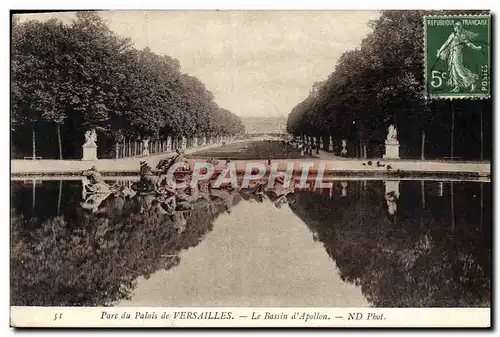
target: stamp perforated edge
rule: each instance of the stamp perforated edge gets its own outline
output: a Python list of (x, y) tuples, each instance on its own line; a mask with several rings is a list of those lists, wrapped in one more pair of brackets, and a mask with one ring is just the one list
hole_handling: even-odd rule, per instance
[[(491, 71), (491, 12), (490, 9), (488, 14), (450, 14), (424, 15), (422, 19), (423, 29), (423, 50), (424, 58), (423, 62), (424, 82), (424, 92), (426, 99), (431, 100), (445, 99), (446, 100), (461, 100), (470, 99), (475, 100), (490, 99), (491, 97), (492, 72)], [(489, 48), (488, 57), (488, 64), (490, 68), (490, 89), (488, 94), (463, 94), (451, 95), (447, 94), (439, 95), (440, 94), (429, 95), (428, 91), (427, 74), (427, 29), (426, 20), (429, 18), (449, 18), (451, 17), (455, 18), (458, 17), (481, 17), (488, 18), (488, 44)]]

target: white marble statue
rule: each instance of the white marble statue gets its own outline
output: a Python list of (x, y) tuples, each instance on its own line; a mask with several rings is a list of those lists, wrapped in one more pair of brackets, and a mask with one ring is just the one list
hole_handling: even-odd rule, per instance
[(397, 131), (394, 125), (392, 124), (388, 127), (387, 132), (386, 144), (397, 144), (399, 143), (397, 139)]
[(347, 156), (347, 140), (344, 140), (343, 138), (342, 142), (342, 146), (341, 155), (345, 156), (346, 154)]
[(93, 130), (86, 131), (85, 134), (85, 145), (90, 146), (97, 146), (97, 135), (95, 129), (91, 129)]
[(150, 155), (149, 150), (149, 139), (143, 139), (142, 142), (142, 155), (144, 156), (148, 156)]

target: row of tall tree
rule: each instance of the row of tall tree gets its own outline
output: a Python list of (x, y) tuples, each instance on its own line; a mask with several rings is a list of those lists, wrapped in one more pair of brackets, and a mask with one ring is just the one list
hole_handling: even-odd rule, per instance
[(148, 48), (141, 50), (135, 48), (130, 40), (113, 33), (95, 12), (78, 12), (74, 21), (68, 25), (56, 19), (45, 21), (30, 20), (22, 23), (14, 16), (12, 28), (12, 109), (11, 120), (14, 147), (21, 153), (29, 152), (33, 139), (33, 148), (36, 134), (40, 135), (37, 145), (42, 153), (51, 156), (50, 149), (59, 148), (58, 157), (78, 157), (83, 143), (85, 130), (96, 128), (100, 139), (100, 148), (127, 139), (137, 140), (147, 138), (154, 140), (164, 140), (168, 137), (216, 137), (232, 135), (243, 132), (244, 128), (240, 119), (229, 111), (218, 106), (213, 95), (198, 78), (181, 72), (179, 61), (168, 56), (155, 54)]
[(296, 136), (323, 139), (323, 146), (328, 149), (330, 135), (334, 140), (334, 150), (339, 148), (340, 139), (348, 140), (349, 154), (361, 157), (380, 157), (383, 153), (383, 146), (389, 124), (395, 124), (398, 131), (401, 155), (407, 158), (458, 157), (470, 159), (491, 159), (492, 129), (492, 100), (427, 100), (425, 93), (424, 80), (423, 15), (446, 13), (442, 11), (382, 11), (378, 19), (368, 23), (373, 30), (357, 49), (345, 52), (340, 58), (334, 70), (325, 81), (315, 83), (308, 97), (292, 109), (287, 122), (287, 131)]

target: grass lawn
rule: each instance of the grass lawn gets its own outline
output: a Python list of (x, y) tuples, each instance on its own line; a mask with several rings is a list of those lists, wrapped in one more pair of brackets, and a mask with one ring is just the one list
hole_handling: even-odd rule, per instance
[(250, 159), (269, 159), (270, 157), (273, 159), (301, 158), (312, 158), (312, 156), (307, 155), (301, 156), (299, 150), (288, 144), (284, 144), (280, 141), (252, 141), (229, 144), (187, 155), (190, 158), (206, 158), (210, 157), (215, 158), (228, 158), (234, 160), (241, 159), (245, 160)]

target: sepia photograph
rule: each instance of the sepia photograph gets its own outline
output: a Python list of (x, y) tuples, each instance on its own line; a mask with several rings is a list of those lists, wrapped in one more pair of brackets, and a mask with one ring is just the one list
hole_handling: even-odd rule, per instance
[(89, 10), (81, 11), (10, 11), (10, 326), (14, 327), (491, 327), (493, 233), (491, 167), (493, 149), (492, 58), (492, 18), (489, 10)]

